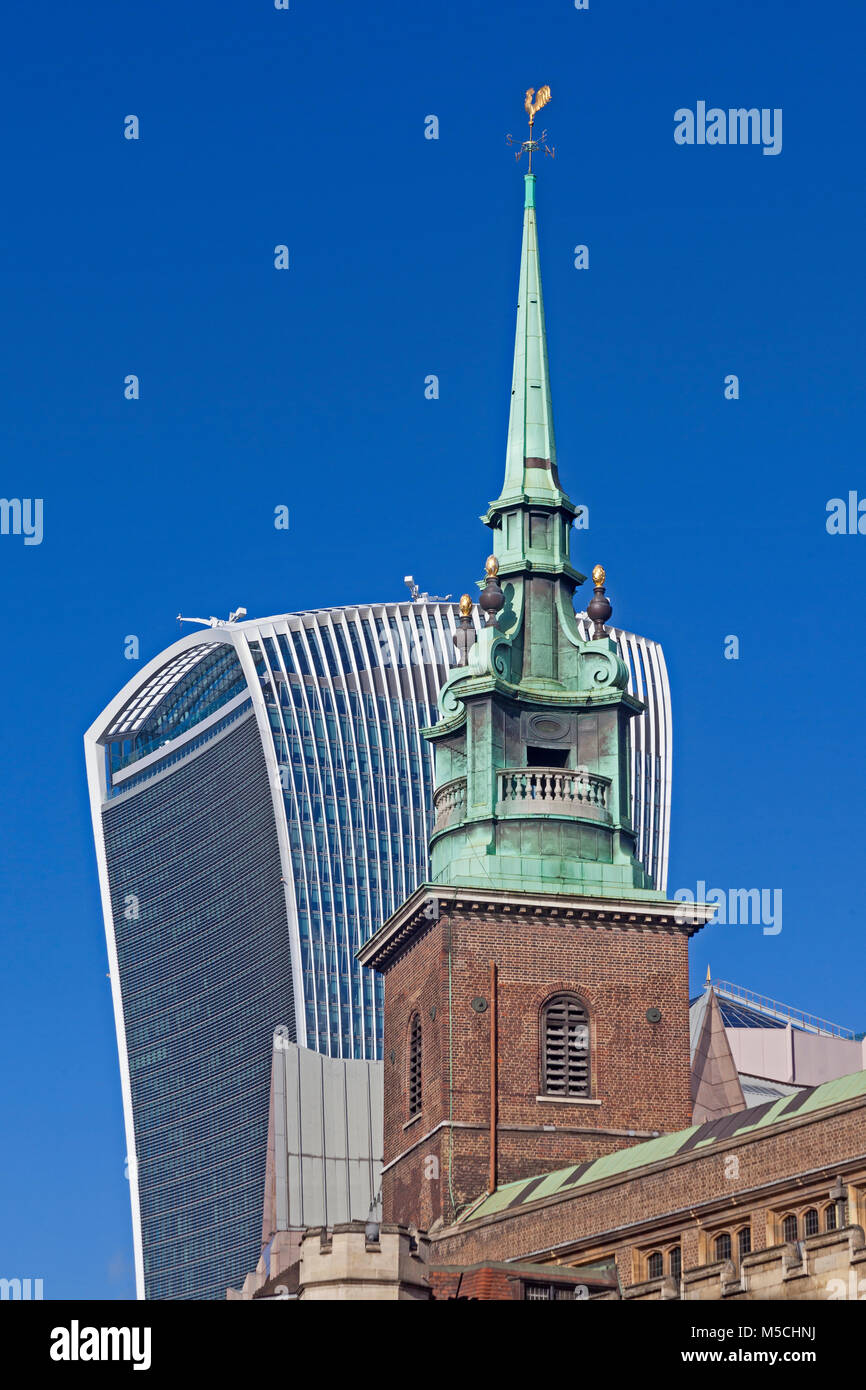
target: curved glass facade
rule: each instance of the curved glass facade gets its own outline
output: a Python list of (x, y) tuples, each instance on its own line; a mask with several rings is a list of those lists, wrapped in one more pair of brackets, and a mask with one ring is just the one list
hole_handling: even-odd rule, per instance
[[(374, 1059), (382, 1055), (380, 978), (358, 967), (354, 953), (426, 876), (433, 758), (420, 730), (435, 719), (438, 690), (455, 658), (453, 605), (423, 601), (314, 611), (195, 632), (153, 661), (119, 695), (86, 734), (90, 790), (112, 979), (129, 1152), (138, 1156), (130, 1171), (139, 1294), (157, 1298), (218, 1297), (258, 1260), (273, 1028), (285, 1023), (298, 1043), (333, 1056)], [(666, 882), (671, 738), (667, 676), (661, 649), (644, 639), (611, 629), (630, 671), (630, 687), (649, 707), (633, 724), (633, 797), (639, 856), (662, 889)]]
[(268, 1052), (274, 1027), (294, 1017), (278, 840), (268, 799), (268, 774), (249, 700), (246, 715), (173, 771), (111, 801), (104, 811), (103, 824), (123, 1006), (135, 1133), (145, 1283), (149, 1297), (223, 1297), (227, 1267), (242, 1274), (261, 1233), (261, 1157), (267, 1132), (269, 1076), (260, 1059)]

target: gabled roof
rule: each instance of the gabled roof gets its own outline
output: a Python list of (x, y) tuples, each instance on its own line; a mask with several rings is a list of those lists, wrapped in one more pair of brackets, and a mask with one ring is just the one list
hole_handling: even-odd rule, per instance
[(815, 1112), (845, 1101), (866, 1097), (866, 1071), (860, 1071), (758, 1106), (624, 1149), (585, 1163), (500, 1186), (496, 1191), (458, 1218), (458, 1223), (478, 1220), (557, 1195), (574, 1191), (595, 1182), (629, 1172), (692, 1151), (704, 1150), (717, 1143), (768, 1128), (787, 1119)]

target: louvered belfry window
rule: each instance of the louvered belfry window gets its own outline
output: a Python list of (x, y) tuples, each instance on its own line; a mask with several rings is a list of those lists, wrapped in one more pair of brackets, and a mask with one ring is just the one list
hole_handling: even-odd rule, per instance
[(590, 1069), (589, 1024), (587, 1010), (577, 997), (570, 995), (558, 995), (549, 1000), (543, 1010), (542, 1030), (543, 1042), (543, 1093), (547, 1095), (578, 1098), (590, 1096)]
[(420, 1113), (422, 1106), (421, 1075), (422, 1061), (422, 1035), (420, 1014), (416, 1013), (411, 1020), (409, 1034), (409, 1113), (410, 1117)]

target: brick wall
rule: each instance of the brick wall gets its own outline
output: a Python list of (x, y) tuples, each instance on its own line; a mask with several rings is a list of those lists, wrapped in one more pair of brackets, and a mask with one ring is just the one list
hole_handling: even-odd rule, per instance
[(516, 1277), (500, 1269), (488, 1267), (470, 1269), (464, 1272), (432, 1269), (429, 1278), (433, 1298), (437, 1300), (462, 1299), (482, 1301), (506, 1301), (519, 1298), (520, 1286)]
[[(580, 912), (527, 906), (519, 896), (489, 908), (440, 903), (441, 916), (385, 970), (385, 1115), (383, 1196), (387, 1220), (411, 1221), (425, 1228), (488, 1190), (490, 1099), (490, 961), (497, 965), (499, 1184), (619, 1150), (651, 1132), (679, 1130), (690, 1124), (687, 937), (684, 932), (601, 922)], [(558, 992), (577, 992), (589, 1010), (591, 1030), (591, 1095), (588, 1103), (540, 1099), (540, 1014), (546, 999)], [(411, 1017), (417, 1011), (422, 1018), (422, 1114), (410, 1123), (408, 1112), (408, 1042)], [(661, 1009), (661, 1022), (649, 1023), (645, 1014), (650, 1006)], [(473, 1010), (474, 999), (488, 1001), (484, 1012)], [(449, 1024), (449, 953), (451, 969), (451, 1015)]]

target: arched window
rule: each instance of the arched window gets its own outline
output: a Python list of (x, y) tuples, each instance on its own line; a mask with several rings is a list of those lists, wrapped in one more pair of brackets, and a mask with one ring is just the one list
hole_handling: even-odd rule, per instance
[(669, 1273), (673, 1278), (678, 1279), (681, 1277), (682, 1269), (682, 1255), (681, 1246), (672, 1246), (669, 1252)]
[(819, 1233), (819, 1218), (817, 1210), (813, 1208), (809, 1208), (804, 1212), (803, 1219), (803, 1224), (804, 1236), (808, 1237)]
[(798, 1223), (796, 1214), (790, 1214), (784, 1218), (782, 1225), (782, 1230), (783, 1240), (790, 1243), (798, 1241)]
[(422, 1104), (422, 1034), (420, 1014), (416, 1012), (411, 1018), (409, 1032), (409, 1062), (408, 1083), (409, 1113), (410, 1118), (420, 1113)]
[(714, 1245), (715, 1260), (730, 1260), (732, 1252), (732, 1241), (729, 1232), (724, 1232), (716, 1237)]
[(542, 1012), (542, 1090), (545, 1095), (568, 1097), (590, 1097), (589, 1017), (586, 1008), (575, 995), (556, 995), (547, 1001)]
[(749, 1226), (745, 1226), (740, 1229), (737, 1236), (738, 1256), (740, 1259), (751, 1252), (751, 1230)]
[(837, 1216), (835, 1204), (833, 1203), (825, 1207), (824, 1217), (825, 1231), (833, 1231), (837, 1229)]
[(656, 1251), (650, 1254), (647, 1258), (647, 1278), (652, 1279), (661, 1278), (663, 1275), (663, 1256), (662, 1252)]

